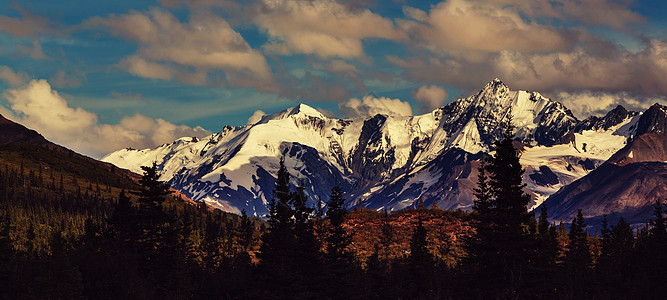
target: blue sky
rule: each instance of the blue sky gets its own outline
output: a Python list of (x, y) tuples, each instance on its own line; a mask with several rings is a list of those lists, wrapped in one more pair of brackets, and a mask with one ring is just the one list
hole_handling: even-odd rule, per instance
[(497, 76), (513, 89), (535, 90), (563, 103), (579, 117), (603, 113), (618, 104), (640, 110), (656, 102), (664, 103), (667, 96), (667, 5), (662, 1), (600, 0), (583, 1), (475, 0), (413, 1), (182, 0), (136, 1), (3, 1), (0, 6), (0, 113), (44, 134), (49, 139), (95, 157), (122, 147), (153, 147), (182, 135), (203, 135), (221, 130), (225, 125), (242, 125), (257, 111), (271, 113), (302, 102), (338, 117), (362, 116), (369, 111), (402, 114), (420, 114), (472, 93)]

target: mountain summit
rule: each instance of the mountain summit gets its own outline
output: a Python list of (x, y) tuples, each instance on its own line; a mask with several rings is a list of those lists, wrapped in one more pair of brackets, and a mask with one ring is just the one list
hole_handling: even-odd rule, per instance
[[(103, 160), (137, 172), (141, 166), (157, 161), (163, 179), (195, 201), (204, 201), (223, 210), (238, 213), (243, 209), (257, 216), (267, 214), (280, 156), (284, 157), (286, 165), (293, 178), (293, 184), (305, 186), (309, 205), (314, 205), (319, 199), (326, 200), (333, 185), (338, 182), (346, 192), (347, 206), (361, 205), (374, 209), (401, 209), (413, 205), (420, 196), (428, 206), (437, 201), (440, 208), (470, 208), (479, 160), (493, 150), (493, 142), (501, 137), (503, 126), (511, 112), (517, 131), (517, 141), (528, 147), (524, 154), (530, 191), (537, 205), (560, 187), (585, 175), (623, 146), (626, 136), (617, 132), (617, 128), (631, 122), (632, 116), (606, 131), (574, 130), (580, 123), (565, 106), (536, 92), (514, 91), (495, 78), (476, 94), (455, 101), (424, 115), (412, 116), (392, 116), (380, 114), (366, 118), (344, 119), (329, 118), (313, 108), (303, 104), (263, 117), (254, 124), (235, 127), (227, 126), (220, 132), (202, 139), (184, 138), (157, 148), (140, 150), (126, 149), (109, 154)], [(612, 142), (595, 147), (592, 142), (602, 134)], [(566, 144), (559, 144), (567, 134), (573, 135)], [(545, 156), (554, 147), (561, 149)]]

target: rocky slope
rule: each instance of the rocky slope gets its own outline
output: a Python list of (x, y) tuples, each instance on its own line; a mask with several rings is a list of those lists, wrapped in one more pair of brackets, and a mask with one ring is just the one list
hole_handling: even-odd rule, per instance
[(155, 149), (125, 149), (107, 155), (103, 160), (138, 172), (141, 166), (157, 160), (164, 180), (196, 201), (203, 201), (227, 211), (238, 212), (243, 209), (254, 215), (266, 214), (277, 170), (279, 157), (283, 156), (295, 184), (304, 184), (311, 205), (319, 199), (327, 200), (331, 187), (337, 183), (343, 186), (349, 206), (362, 205), (369, 208), (395, 210), (411, 206), (421, 196), (427, 205), (437, 202), (440, 208), (470, 208), (479, 159), (492, 151), (492, 143), (501, 136), (503, 126), (511, 112), (517, 131), (517, 141), (523, 145), (522, 163), (527, 167), (525, 179), (537, 205), (560, 188), (587, 174), (624, 146), (625, 141), (636, 131), (637, 114), (618, 109), (601, 119), (591, 120), (584, 126), (562, 105), (535, 92), (513, 91), (496, 78), (475, 94), (420, 116), (400, 116), (378, 115), (362, 119), (339, 119), (327, 118), (316, 110), (303, 104), (265, 117), (254, 124), (236, 127), (227, 126), (220, 132), (202, 139), (183, 138)]
[(550, 196), (545, 203), (553, 219), (562, 219), (569, 220), (576, 215), (578, 209), (581, 209), (585, 216), (591, 218), (591, 225), (599, 224), (601, 215), (609, 214), (611, 223), (615, 223), (621, 215), (631, 223), (646, 223), (651, 217), (653, 206), (656, 200), (663, 200), (667, 198), (667, 130), (667, 107), (655, 104), (640, 116), (637, 122), (632, 136), (627, 145), (612, 155), (606, 162), (596, 169)]

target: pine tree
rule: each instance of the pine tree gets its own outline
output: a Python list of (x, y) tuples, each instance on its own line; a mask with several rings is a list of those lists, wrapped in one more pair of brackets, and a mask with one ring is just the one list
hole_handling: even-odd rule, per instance
[(658, 244), (662, 244), (662, 246), (666, 246), (667, 240), (667, 221), (664, 217), (662, 208), (662, 204), (660, 200), (656, 200), (654, 211), (654, 218), (651, 219), (650, 224), (651, 228), (649, 232), (652, 240)]
[(322, 290), (318, 286), (323, 284), (321, 279), (322, 273), (322, 269), (320, 255), (320, 246), (315, 238), (313, 224), (311, 217), (313, 210), (306, 205), (307, 199), (305, 192), (305, 188), (302, 181), (300, 185), (292, 195), (292, 204), (294, 208), (294, 233), (296, 240), (297, 247), (293, 250), (294, 260), (296, 263), (295, 269), (297, 273), (297, 280), (305, 286), (299, 289), (305, 293), (301, 296), (311, 295), (317, 291)]
[(351, 236), (349, 236), (343, 227), (343, 225), (347, 211), (344, 207), (344, 201), (342, 194), (342, 190), (340, 186), (336, 185), (332, 189), (329, 202), (327, 204), (328, 209), (326, 218), (330, 221), (331, 230), (327, 240), (327, 253), (329, 260), (334, 261), (344, 262), (346, 263), (351, 262), (351, 255), (348, 248), (351, 243)]
[(157, 165), (154, 161), (151, 167), (142, 166), (143, 173), (139, 182), (142, 188), (134, 194), (138, 196), (138, 205), (137, 212), (138, 218), (139, 236), (136, 244), (140, 260), (144, 270), (154, 277), (156, 297), (165, 297), (169, 295), (173, 297), (178, 297), (185, 293), (184, 288), (185, 277), (183, 267), (185, 258), (180, 247), (179, 236), (182, 225), (176, 218), (175, 212), (165, 210), (163, 205), (171, 191), (169, 185), (159, 180), (160, 175), (157, 169)]
[(434, 261), (432, 256), (428, 249), (428, 239), (427, 241), (428, 232), (423, 223), (423, 217), (420, 215), (416, 226), (411, 237), (410, 244), (410, 254), (408, 258), (408, 268), (409, 272), (408, 285), (407, 289), (409, 292), (410, 297), (425, 299), (428, 298), (432, 290)]
[(240, 237), (240, 244), (243, 250), (244, 251), (248, 251), (252, 248), (255, 231), (255, 226), (253, 221), (250, 217), (249, 218), (244, 208), (241, 212), (241, 217), (240, 234), (239, 239)]
[(573, 219), (568, 236), (568, 245), (566, 253), (566, 263), (568, 283), (568, 290), (574, 298), (587, 298), (586, 294), (588, 289), (589, 281), (589, 268), (591, 264), (591, 255), (588, 240), (588, 235), (584, 218), (581, 210), (578, 210), (577, 216)]
[(130, 198), (126, 195), (124, 190), (121, 190), (117, 201), (114, 206), (114, 210), (109, 222), (113, 231), (114, 229), (114, 234), (122, 244), (121, 246), (133, 248), (135, 247), (140, 235), (136, 211), (132, 203)]
[(657, 199), (654, 209), (654, 216), (650, 222), (650, 228), (645, 242), (646, 246), (643, 247), (643, 253), (645, 256), (643, 266), (644, 273), (647, 275), (647, 283), (648, 297), (657, 299), (664, 296), (664, 278), (667, 277), (667, 219), (665, 219), (663, 212), (663, 205), (661, 201)]
[(513, 144), (514, 134), (514, 127), (512, 123), (512, 115), (510, 110), (504, 130), (502, 140), (495, 142), (495, 154), (482, 165), (478, 177), (478, 186), (475, 192), (476, 199), (473, 208), (476, 215), (477, 222), (475, 226), (477, 236), (470, 242), (468, 247), (471, 255), (471, 263), (478, 268), (478, 274), (483, 277), (485, 273), (499, 274), (491, 278), (489, 293), (484, 297), (518, 297), (527, 270), (530, 266), (535, 246), (534, 238), (527, 229), (532, 219), (526, 208), (531, 198), (522, 189), (526, 186), (521, 182), (524, 171), (519, 161), (519, 155)]
[(258, 256), (260, 260), (259, 269), (262, 279), (262, 295), (256, 297), (285, 299), (295, 295), (297, 291), (296, 283), (297, 275), (294, 251), (298, 245), (294, 231), (294, 216), (295, 212), (291, 205), (293, 195), (290, 190), (290, 176), (286, 169), (283, 158), (281, 158), (276, 182), (274, 186), (273, 197), (270, 203), (269, 218), (268, 217), (269, 228), (262, 236), (262, 244)]
[(355, 278), (360, 272), (356, 266), (354, 257), (349, 247), (352, 242), (352, 237), (347, 232), (343, 226), (348, 211), (343, 207), (345, 201), (342, 194), (342, 189), (339, 185), (335, 185), (332, 189), (327, 207), (326, 218), (330, 222), (329, 233), (325, 240), (326, 244), (327, 282), (326, 292), (330, 295), (338, 295), (342, 298), (347, 298), (352, 297), (356, 293), (354, 285), (358, 283)]

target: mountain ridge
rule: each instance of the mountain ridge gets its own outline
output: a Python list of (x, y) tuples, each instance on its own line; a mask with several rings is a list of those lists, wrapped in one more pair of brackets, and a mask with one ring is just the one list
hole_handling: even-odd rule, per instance
[(182, 138), (154, 149), (135, 150), (125, 149), (111, 153), (102, 159), (128, 169), (135, 169), (149, 161), (157, 160), (163, 179), (195, 201), (203, 201), (227, 211), (239, 213), (242, 209), (257, 216), (267, 213), (279, 158), (283, 157), (296, 185), (305, 184), (308, 204), (314, 206), (318, 199), (326, 200), (331, 188), (336, 182), (344, 187), (347, 207), (361, 205), (369, 208), (394, 210), (409, 207), (421, 196), (428, 205), (438, 201), (438, 207), (470, 209), (477, 167), (476, 161), (493, 151), (493, 142), (501, 136), (508, 113), (512, 112), (518, 142), (523, 145), (522, 163), (526, 168), (525, 179), (535, 207), (559, 189), (586, 175), (623, 147), (636, 131), (641, 114), (618, 107), (608, 113), (605, 117), (580, 121), (563, 105), (536, 92), (514, 91), (496, 78), (475, 94), (455, 101), (425, 114), (414, 116), (399, 116), (379, 114), (365, 118), (339, 119), (326, 117), (314, 108), (301, 104), (263, 117), (257, 122), (243, 126), (227, 126), (221, 131), (203, 139)]

